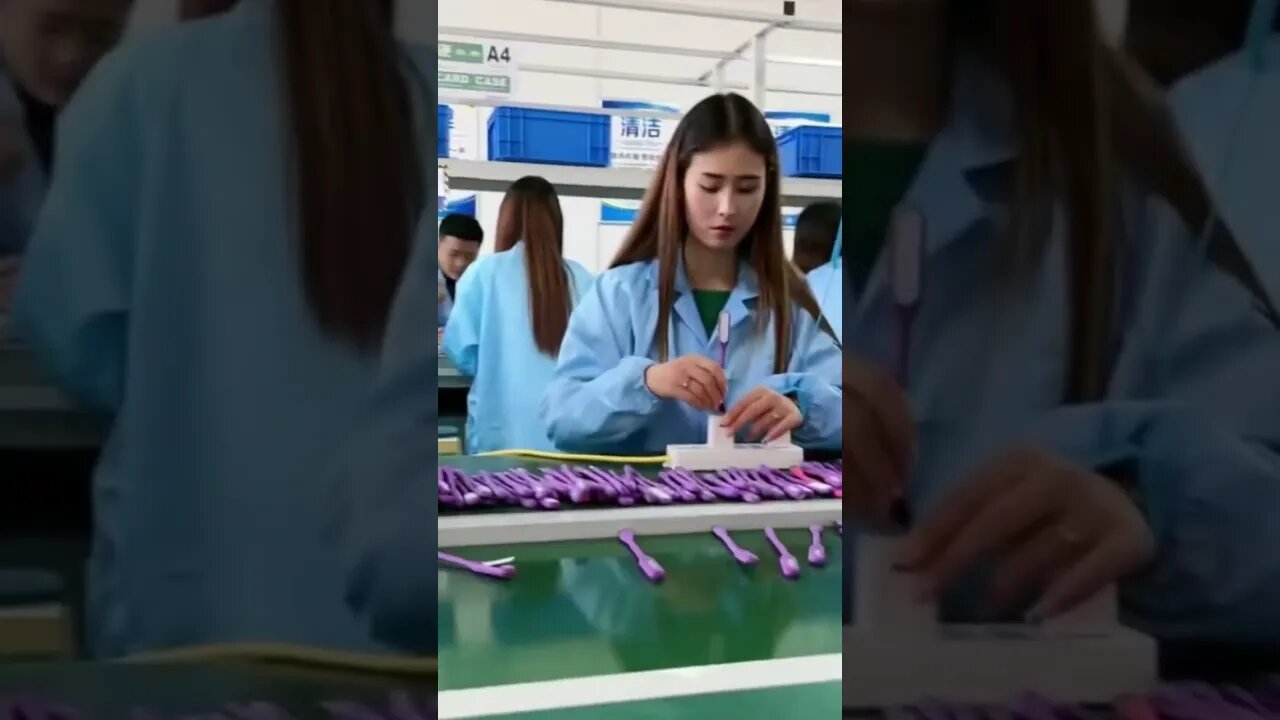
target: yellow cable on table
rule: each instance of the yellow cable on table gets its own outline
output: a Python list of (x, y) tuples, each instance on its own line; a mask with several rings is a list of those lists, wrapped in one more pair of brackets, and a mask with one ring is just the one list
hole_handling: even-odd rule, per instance
[(438, 671), (438, 660), (432, 657), (362, 654), (283, 644), (230, 643), (185, 647), (130, 655), (117, 661), (123, 664), (178, 664), (229, 661), (245, 661), (288, 664), (360, 672), (435, 677)]
[(668, 459), (666, 455), (652, 456), (618, 456), (578, 454), (527, 449), (509, 449), (477, 453), (472, 457), (523, 457), (570, 462), (595, 462), (619, 464), (664, 464)]

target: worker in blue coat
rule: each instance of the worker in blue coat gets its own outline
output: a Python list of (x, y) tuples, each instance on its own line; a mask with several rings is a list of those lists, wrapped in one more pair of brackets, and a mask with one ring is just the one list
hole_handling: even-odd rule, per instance
[(455, 301), (458, 281), (478, 257), (483, 241), (484, 233), (480, 223), (473, 217), (459, 213), (449, 213), (440, 222), (438, 246), (438, 283), (437, 298), (439, 327), (444, 329)]
[(844, 283), (842, 264), (843, 232), (843, 222), (837, 227), (835, 244), (829, 261), (808, 272), (806, 277), (822, 311), (823, 316), (829, 324), (838, 339), (843, 337)]
[[(841, 436), (840, 350), (834, 338), (820, 327), (820, 311), (803, 277), (785, 256), (781, 232), (780, 185), (775, 143), (761, 113), (740, 95), (712, 95), (694, 106), (678, 125), (628, 236), (609, 270), (598, 277), (573, 314), (561, 348), (555, 375), (544, 396), (542, 411), (554, 443), (559, 449), (619, 454), (664, 453), (668, 444), (705, 442), (710, 414), (721, 414), (723, 426), (743, 439), (774, 440), (789, 432), (795, 443), (812, 448), (839, 448)], [(722, 368), (717, 330), (721, 313), (727, 313), (728, 339)]]
[(1254, 22), (1263, 23), (1263, 32), (1248, 33), (1250, 44), (1222, 57), (1182, 79), (1170, 92), (1170, 104), (1183, 134), (1226, 225), (1232, 230), (1273, 298), (1280, 297), (1280, 239), (1275, 228), (1280, 215), (1276, 210), (1273, 190), (1280, 178), (1280, 138), (1275, 129), (1280, 126), (1280, 35), (1272, 31), (1266, 15), (1258, 14)]
[(423, 49), (396, 45), (391, 2), (245, 0), (225, 15), (190, 23), (119, 48), (94, 71), (61, 119), (58, 169), (28, 250), (17, 297), (16, 328), (72, 397), (106, 416), (111, 428), (94, 476), (95, 527), (89, 573), (89, 637), (95, 656), (115, 656), (174, 646), (226, 642), (281, 642), (351, 649), (378, 649), (364, 624), (343, 602), (345, 578), (321, 537), (329, 514), (320, 485), (345, 440), (355, 432), (374, 387), (387, 317), (424, 204), (430, 97), (425, 79), (430, 63)]
[[(1164, 640), (1280, 641), (1280, 527), (1273, 519), (1280, 508), (1280, 378), (1280, 341), (1273, 305), (1244, 276), (1204, 254), (1200, 231), (1208, 221), (1206, 198), (1163, 190), (1156, 182), (1189, 175), (1174, 142), (1147, 130), (1165, 121), (1165, 109), (1135, 88), (1115, 52), (1103, 48), (1091, 3), (970, 4), (951, 18), (867, 8), (855, 11), (852, 67), (869, 69), (844, 81), (856, 100), (845, 119), (847, 151), (856, 155), (863, 138), (919, 143), (922, 161), (896, 203), (920, 212), (927, 228), (920, 270), (925, 278), (912, 324), (903, 326), (886, 273), (873, 270), (846, 319), (845, 498), (847, 511), (879, 524), (890, 524), (903, 495), (915, 520), (899, 563), (923, 595), (940, 598), (951, 617), (972, 620), (1006, 615), (1036, 620), (1054, 616), (1118, 582), (1123, 622)], [(889, 371), (901, 331), (909, 334), (910, 362), (899, 378)], [(1053, 177), (1024, 152), (1043, 140), (1055, 149)], [(1010, 33), (1023, 39), (1018, 52), (990, 52), (986, 43)], [(1136, 142), (1114, 144), (1117, 168), (1094, 162), (1117, 132)], [(877, 74), (879, 67), (912, 67), (913, 76)]]
[(457, 368), (472, 379), (468, 400), (466, 443), (468, 453), (510, 449), (554, 450), (539, 412), (542, 394), (553, 373), (571, 311), (591, 285), (591, 274), (579, 263), (562, 257), (564, 222), (555, 187), (541, 177), (527, 176), (512, 183), (500, 207), (495, 242), (495, 253), (477, 261), (461, 276), (443, 340), (443, 349)]
[(792, 260), (802, 273), (807, 274), (826, 264), (831, 260), (838, 230), (840, 226), (842, 209), (839, 201), (819, 201), (806, 206), (796, 218), (793, 233)]
[(121, 37), (133, 4), (132, 0), (25, 0), (21, 2), (0, 2), (0, 314), (8, 309), (20, 262), (19, 257), (25, 247), (42, 203), (55, 155), (55, 123), (58, 112), (65, 106), (90, 70)]

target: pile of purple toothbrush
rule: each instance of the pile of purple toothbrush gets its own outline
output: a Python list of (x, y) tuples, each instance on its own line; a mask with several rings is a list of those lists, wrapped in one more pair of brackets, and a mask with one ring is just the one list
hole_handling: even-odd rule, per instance
[(530, 509), (556, 510), (566, 506), (580, 506), (731, 502), (757, 503), (766, 500), (802, 500), (842, 497), (842, 469), (839, 463), (808, 462), (787, 471), (764, 467), (756, 469), (729, 469), (710, 472), (696, 472), (681, 468), (663, 468), (651, 479), (629, 465), (618, 471), (591, 466), (564, 466), (532, 472), (521, 468), (502, 471), (483, 471), (470, 475), (455, 467), (441, 467), (438, 473), (439, 505), (446, 508), (519, 507)]
[[(314, 717), (321, 713), (331, 720), (433, 720), (437, 717), (435, 697), (412, 697), (406, 692), (394, 692), (387, 705), (374, 707), (352, 702), (326, 702), (304, 717)], [(134, 710), (126, 716), (132, 720), (185, 720), (197, 718), (204, 720), (292, 720), (295, 716), (279, 706), (264, 702), (232, 703), (209, 712), (177, 714), (173, 713), (164, 714), (141, 708)], [(0, 720), (91, 720), (98, 715), (79, 711), (61, 704), (35, 699), (7, 700), (0, 698)]]
[(923, 703), (908, 707), (865, 711), (845, 717), (884, 718), (888, 720), (1078, 720), (1114, 718), (1118, 720), (1280, 720), (1280, 686), (1274, 684), (1246, 689), (1238, 686), (1215, 686), (1204, 683), (1174, 683), (1161, 686), (1147, 695), (1119, 699), (1105, 707), (1087, 708), (1078, 705), (1055, 703), (1043, 697), (1027, 695), (1008, 705), (998, 706), (979, 706), (940, 702)]

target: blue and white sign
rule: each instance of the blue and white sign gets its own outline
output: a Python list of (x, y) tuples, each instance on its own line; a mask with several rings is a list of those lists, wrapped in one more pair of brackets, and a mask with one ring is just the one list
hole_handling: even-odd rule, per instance
[(453, 197), (442, 203), (438, 210), (437, 222), (441, 221), (446, 215), (453, 214), (460, 214), (472, 217), (477, 217), (477, 196), (473, 194), (469, 195)]
[(673, 106), (646, 102), (605, 99), (602, 104), (602, 108), (615, 111), (611, 119), (611, 167), (651, 169), (656, 167), (664, 150), (678, 123), (676, 118), (663, 118), (628, 116), (624, 111), (635, 110), (679, 113), (679, 109)]
[(637, 215), (640, 203), (636, 201), (601, 201), (599, 224), (604, 225), (620, 225), (625, 226), (633, 223)]
[(456, 159), (473, 160), (480, 159), (478, 136), (479, 114), (477, 108), (473, 106), (453, 104), (449, 106), (451, 111), (449, 143), (449, 156)]

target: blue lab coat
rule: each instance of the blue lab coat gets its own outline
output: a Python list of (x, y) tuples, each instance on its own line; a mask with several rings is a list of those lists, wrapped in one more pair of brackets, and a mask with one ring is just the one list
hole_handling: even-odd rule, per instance
[(830, 325), (837, 338), (842, 340), (843, 328), (843, 266), (838, 259), (816, 268), (808, 273), (807, 279), (824, 317)]
[(110, 417), (110, 432), (94, 475), (95, 522), (90, 573), (88, 632), (95, 656), (112, 656), (171, 646), (240, 641), (286, 642), (360, 650), (377, 648), (362, 623), (343, 603), (344, 577), (320, 535), (328, 515), (323, 483), (344, 440), (353, 435), (376, 381), (376, 363), (323, 335), (317, 327), (302, 286), (292, 217), (271, 2), (243, 2), (231, 13), (122, 46), (99, 64), (63, 115), (54, 183), (29, 248), (18, 293), (16, 327), (75, 398)]
[[(611, 269), (599, 276), (572, 316), (553, 379), (542, 401), (542, 412), (555, 445), (564, 450), (618, 454), (663, 454), (669, 444), (706, 442), (707, 415), (679, 401), (658, 399), (644, 384), (644, 372), (658, 357), (654, 336), (658, 313), (658, 261), (646, 261)], [(804, 424), (792, 433), (793, 442), (809, 448), (839, 448), (841, 439), (841, 353), (834, 340), (820, 329), (817, 321), (797, 306), (793, 306), (791, 358), (785, 373), (774, 374), (774, 326), (772, 321), (763, 332), (757, 330), (758, 279), (746, 262), (739, 266), (738, 281), (725, 306), (731, 323), (727, 362), (728, 408), (759, 385), (795, 397), (805, 417)], [(704, 329), (682, 261), (675, 278), (677, 295), (670, 321), (670, 359), (694, 353), (719, 361), (719, 345)]]
[[(444, 334), (443, 349), (461, 372), (473, 379), (468, 397), (466, 448), (468, 453), (510, 449), (554, 450), (539, 410), (542, 395), (554, 372), (557, 358), (540, 353), (533, 338), (530, 297), (524, 243), (519, 243), (510, 250), (484, 257), (469, 267), (458, 282), (455, 303)], [(591, 275), (580, 263), (565, 259), (571, 283), (571, 297), (575, 307), (591, 285)]]
[(8, 178), (0, 177), (0, 258), (21, 254), (26, 246), (45, 196), (48, 179), (44, 169), (37, 158), (33, 144), (25, 131), (23, 107), (2, 63), (0, 63), (0, 124), (4, 125), (6, 132), (15, 131), (21, 144), (22, 164), (16, 174)]
[(1170, 92), (1170, 103), (1182, 132), (1225, 220), (1237, 238), (1273, 299), (1280, 298), (1280, 236), (1277, 232), (1276, 186), (1280, 181), (1280, 79), (1280, 36), (1270, 40), (1270, 67), (1262, 72), (1255, 72), (1245, 52), (1236, 53), (1184, 79)]
[(437, 487), (429, 481), (438, 461), (434, 435), (437, 422), (437, 346), (428, 320), (435, 293), (436, 244), (434, 218), (423, 218), (415, 253), (401, 286), (387, 332), (378, 383), (357, 433), (353, 433), (327, 496), (331, 520), (326, 536), (338, 549), (339, 565), (345, 576), (345, 598), (378, 640), (398, 649), (419, 653), (433, 653), (437, 645), (437, 619), (431, 609), (436, 601), (437, 575), (430, 553), (436, 551)]
[[(1047, 249), (1027, 284), (1006, 290), (998, 255), (1000, 219), (1007, 217), (1014, 142), (1007, 91), (992, 72), (972, 60), (962, 65), (950, 94), (954, 104), (950, 121), (933, 143), (903, 203), (924, 213), (929, 230), (924, 270), (927, 278), (912, 339), (909, 395), (919, 430), (919, 455), (909, 494), (920, 514), (927, 514), (982, 461), (1001, 451), (1028, 444), (1043, 447), (1090, 469), (1121, 466), (1136, 478), (1142, 506), (1158, 540), (1158, 558), (1145, 572), (1121, 584), (1125, 621), (1164, 639), (1280, 641), (1280, 467), (1274, 450), (1280, 447), (1280, 335), (1261, 315), (1243, 286), (1193, 253), (1193, 234), (1166, 203), (1131, 183), (1123, 191), (1120, 288), (1107, 391), (1101, 401), (1069, 407), (1060, 404), (1067, 353), (1063, 209), (1055, 208)], [(882, 261), (862, 296), (850, 298), (845, 350), (888, 366), (894, 341), (892, 299)]]
[(438, 328), (444, 328), (447, 324), (454, 304), (453, 300), (445, 289), (445, 285), (446, 279), (442, 271), (437, 269), (437, 277), (438, 289), (443, 292), (437, 296)]
[(842, 232), (843, 226), (841, 222), (838, 229), (831, 259), (825, 264), (809, 272), (806, 277), (825, 318), (838, 338), (842, 338), (843, 330), (843, 291), (844, 283), (842, 249)]

